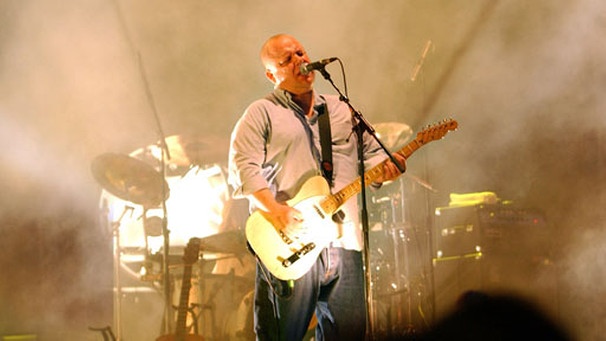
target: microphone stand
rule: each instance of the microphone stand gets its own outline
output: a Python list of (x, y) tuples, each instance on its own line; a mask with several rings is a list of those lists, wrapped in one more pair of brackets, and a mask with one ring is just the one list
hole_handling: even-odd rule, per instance
[[(163, 180), (162, 188), (161, 192), (162, 198), (163, 222), (162, 227), (164, 242), (163, 276), (162, 278), (164, 289), (165, 310), (164, 315), (164, 322), (163, 327), (165, 330), (164, 334), (168, 333), (171, 329), (171, 303), (168, 257), (169, 255), (169, 231), (167, 227), (167, 208), (166, 206), (167, 192), (165, 184), (166, 174), (165, 152), (167, 160), (171, 159), (169, 150), (167, 146), (165, 137), (157, 112), (145, 73), (140, 55), (137, 51), (137, 59), (140, 73), (145, 91), (150, 104), (157, 128), (160, 140), (160, 147), (162, 151), (161, 162), (161, 176)], [(116, 8), (121, 28), (131, 49), (136, 52), (134, 44), (129, 34), (128, 29), (120, 8), (118, 1), (115, 0), (113, 4)], [(122, 341), (122, 336), (119, 332), (118, 337), (118, 341)]]
[(392, 154), (376, 135), (375, 130), (359, 111), (352, 106), (349, 100), (334, 83), (329, 73), (321, 66), (318, 70), (322, 75), (332, 86), (338, 92), (340, 101), (346, 103), (357, 123), (351, 128), (357, 135), (358, 169), (361, 186), (361, 219), (363, 235), (363, 244), (364, 242), (363, 254), (365, 277), (365, 281), (366, 303), (368, 312), (367, 315), (367, 329), (368, 339), (374, 340), (374, 318), (375, 316), (371, 283), (369, 239), (369, 230), (368, 211), (366, 201), (366, 185), (363, 148), (363, 135), (365, 131), (374, 138), (396, 166), (402, 174), (406, 170), (400, 165)]
[(165, 303), (164, 310), (164, 322), (163, 327), (164, 331), (162, 334), (170, 333), (171, 329), (172, 315), (171, 309), (172, 305), (169, 270), (169, 251), (170, 245), (167, 214), (167, 204), (166, 206), (167, 193), (165, 184), (166, 174), (166, 159), (171, 159), (169, 150), (166, 143), (166, 139), (161, 125), (149, 86), (146, 78), (141, 59), (140, 54), (138, 55), (140, 71), (146, 92), (158, 130), (159, 138), (159, 142), (161, 150), (161, 161), (160, 165), (161, 171), (161, 176), (163, 180), (162, 189), (162, 205), (163, 217), (162, 222), (163, 244), (163, 260), (162, 264), (163, 272), (162, 280), (164, 299)]

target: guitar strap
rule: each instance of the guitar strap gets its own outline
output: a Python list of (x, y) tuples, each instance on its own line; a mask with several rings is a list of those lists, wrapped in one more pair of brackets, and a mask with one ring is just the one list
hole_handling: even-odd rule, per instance
[(330, 119), (326, 103), (324, 103), (319, 109), (319, 116), (318, 116), (320, 140), (322, 157), (321, 164), (321, 168), (322, 174), (327, 181), (331, 188), (333, 185), (333, 174), (332, 151), (332, 141), (331, 134)]
[[(326, 103), (325, 103), (319, 108), (318, 119), (320, 140), (322, 157), (321, 164), (321, 169), (323, 177), (326, 179), (331, 189), (334, 185), (333, 180), (332, 144), (332, 141), (330, 119)], [(339, 210), (332, 215), (332, 220), (337, 223), (343, 223), (344, 214), (343, 211)]]

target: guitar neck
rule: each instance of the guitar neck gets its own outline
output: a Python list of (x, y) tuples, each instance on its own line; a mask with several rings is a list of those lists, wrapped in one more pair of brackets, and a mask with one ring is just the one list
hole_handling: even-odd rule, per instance
[(191, 285), (192, 265), (186, 265), (184, 268), (181, 290), (180, 298), (177, 316), (177, 321), (175, 330), (177, 335), (181, 336), (185, 335), (186, 327), (187, 312), (189, 304), (189, 294), (191, 289)]
[[(337, 211), (339, 207), (345, 203), (350, 198), (358, 194), (362, 188), (362, 180), (360, 176), (357, 179), (339, 191), (329, 196), (322, 201), (320, 205), (325, 212), (331, 214)], [(383, 173), (383, 165), (390, 159), (387, 159), (373, 167), (364, 173), (364, 181), (366, 185), (379, 178)], [(424, 144), (417, 138), (395, 153), (402, 155), (406, 160), (417, 150)]]
[(184, 264), (181, 289), (178, 311), (176, 329), (175, 328), (176, 334), (178, 340), (184, 340), (186, 333), (186, 322), (189, 305), (189, 300), (191, 285), (192, 267), (199, 257), (200, 239), (195, 237), (190, 239), (185, 249), (183, 258)]

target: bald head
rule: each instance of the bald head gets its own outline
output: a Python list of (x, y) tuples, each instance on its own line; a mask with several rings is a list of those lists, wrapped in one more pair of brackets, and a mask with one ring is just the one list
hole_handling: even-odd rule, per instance
[(280, 33), (270, 37), (266, 41), (262, 46), (260, 54), (261, 61), (266, 69), (272, 69), (274, 65), (276, 60), (279, 60), (283, 51), (282, 51), (281, 47), (289, 43), (293, 43), (298, 45), (302, 45), (292, 36), (284, 33)]

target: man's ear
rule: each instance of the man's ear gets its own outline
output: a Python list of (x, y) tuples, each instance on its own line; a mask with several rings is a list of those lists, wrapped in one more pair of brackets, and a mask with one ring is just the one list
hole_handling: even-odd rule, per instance
[(272, 72), (268, 69), (266, 69), (265, 74), (268, 79), (273, 83), (275, 84), (276, 83), (276, 79)]

